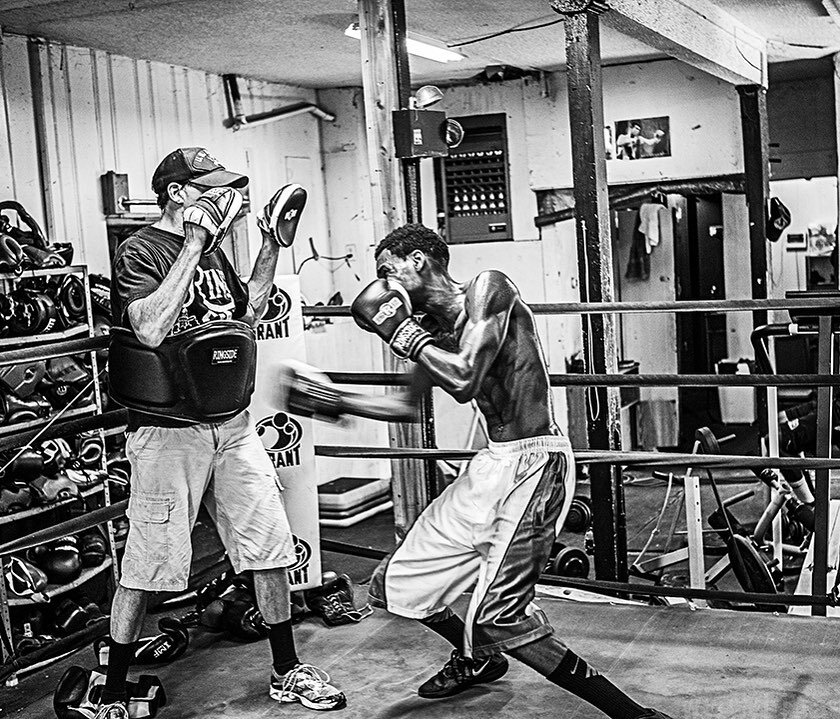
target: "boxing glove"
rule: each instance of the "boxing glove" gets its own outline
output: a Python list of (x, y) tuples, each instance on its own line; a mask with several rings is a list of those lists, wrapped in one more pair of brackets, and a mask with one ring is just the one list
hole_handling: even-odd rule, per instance
[(0, 232), (0, 272), (21, 274), (25, 256), (22, 247), (14, 238), (4, 232)]
[(283, 247), (290, 247), (294, 240), (298, 223), (307, 200), (307, 191), (298, 184), (288, 184), (278, 190), (265, 206), (257, 218), (258, 227), (263, 233), (268, 235), (276, 242)]
[(39, 451), (32, 449), (27, 449), (21, 452), (17, 450), (7, 454), (6, 453), (0, 463), (8, 464), (2, 476), (18, 481), (26, 481), (37, 478), (43, 473), (43, 458)]
[(78, 547), (78, 543), (75, 537), (66, 537), (56, 542), (53, 546), (49, 548), (44, 558), (39, 564), (52, 584), (67, 584), (78, 578), (82, 569), (81, 559)]
[(99, 566), (104, 561), (107, 554), (107, 544), (102, 534), (98, 529), (94, 528), (79, 535), (79, 551), (81, 562), (83, 567), (90, 567)]
[(161, 633), (153, 637), (146, 637), (139, 639), (135, 646), (135, 656), (134, 663), (142, 665), (164, 663), (173, 661), (181, 656), (186, 652), (189, 642), (189, 631), (177, 618), (165, 617), (159, 620), (158, 627)]
[(52, 609), (53, 615), (53, 622), (59, 635), (63, 636), (67, 636), (85, 628), (90, 620), (88, 613), (74, 601), (66, 597), (61, 599)]
[(411, 302), (407, 292), (399, 283), (392, 280), (378, 279), (369, 284), (357, 297), (351, 307), (351, 313), (355, 321), (361, 328), (379, 335), (390, 347), (392, 352), (399, 358), (415, 360), (424, 346), (432, 342), (433, 338), (412, 316)]
[(55, 296), (60, 324), (63, 329), (85, 323), (87, 317), (84, 285), (80, 277), (72, 274), (67, 274), (55, 288)]
[(27, 398), (23, 399), (8, 391), (0, 391), (0, 424), (9, 425), (38, 419), (46, 417), (50, 414), (51, 407), (45, 398), (41, 395), (36, 393)]
[(14, 314), (10, 323), (10, 327), (12, 334), (20, 336), (29, 336), (53, 332), (57, 330), (58, 314), (54, 301), (44, 293), (35, 291), (22, 289), (11, 294), (15, 303)]
[(44, 572), (33, 564), (15, 556), (10, 556), (5, 565), (5, 577), (6, 585), (10, 594), (17, 597), (27, 597), (40, 592), (47, 586), (48, 580)]
[(32, 492), (28, 485), (20, 482), (12, 481), (8, 481), (0, 487), (0, 515), (6, 514), (10, 514), (27, 509), (32, 505), (33, 501)]
[(271, 402), (279, 409), (287, 410), (299, 415), (315, 417), (329, 421), (336, 421), (342, 417), (345, 409), (343, 399), (345, 395), (330, 381), (328, 377), (313, 367), (304, 363), (292, 360), (284, 360), (278, 366), (278, 373)]
[(251, 591), (241, 588), (234, 588), (223, 596), (222, 600), (226, 605), (222, 617), (222, 626), (235, 641), (252, 641), (267, 637), (269, 628), (257, 606), (255, 598)]
[(185, 224), (192, 224), (202, 228), (208, 233), (203, 250), (204, 254), (209, 254), (215, 251), (220, 245), (225, 234), (243, 205), (243, 196), (236, 190), (229, 187), (215, 187), (209, 189), (200, 196), (194, 205), (184, 208), (183, 219)]
[(59, 475), (56, 477), (49, 477), (42, 475), (28, 483), (34, 498), (39, 505), (47, 505), (67, 499), (74, 499), (80, 497), (79, 486), (65, 475)]

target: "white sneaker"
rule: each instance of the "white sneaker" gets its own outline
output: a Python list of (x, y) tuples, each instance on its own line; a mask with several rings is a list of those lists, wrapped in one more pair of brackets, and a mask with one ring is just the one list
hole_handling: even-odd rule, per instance
[(123, 702), (116, 702), (108, 704), (101, 705), (94, 716), (94, 719), (129, 719), (130, 716), (126, 704)]
[(272, 670), (272, 676), (269, 693), (271, 698), (283, 703), (298, 702), (310, 709), (321, 711), (343, 709), (346, 705), (346, 699), (344, 694), (330, 684), (330, 678), (327, 673), (309, 664), (299, 664), (282, 676)]

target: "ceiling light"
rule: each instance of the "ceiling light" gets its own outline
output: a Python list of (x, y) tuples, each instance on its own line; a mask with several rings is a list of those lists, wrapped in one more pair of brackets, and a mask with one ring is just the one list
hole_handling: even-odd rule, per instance
[[(444, 44), (428, 38), (422, 38), (412, 33), (407, 33), (407, 49), (410, 54), (443, 63), (459, 61), (465, 58), (465, 56), (449, 49)], [(353, 23), (345, 30), (344, 34), (357, 39), (361, 39), (361, 31), (358, 23)]]

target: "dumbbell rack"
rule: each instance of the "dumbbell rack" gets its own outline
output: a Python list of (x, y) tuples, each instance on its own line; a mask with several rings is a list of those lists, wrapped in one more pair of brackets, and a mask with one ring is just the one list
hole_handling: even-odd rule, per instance
[[(32, 349), (30, 361), (38, 358), (39, 350), (44, 359), (81, 353), (77, 351), (55, 353), (49, 347), (59, 341), (94, 336), (88, 269), (84, 264), (60, 268), (26, 270), (19, 274), (0, 273), (0, 290), (9, 292), (21, 279), (78, 274), (83, 281), (86, 306), (86, 323), (63, 331), (24, 337), (0, 338), (0, 366), (11, 364), (8, 360), (12, 352), (17, 356), (22, 349)], [(109, 572), (109, 587), (111, 595), (117, 586), (118, 570), (113, 524), (109, 522), (105, 533), (110, 555), (98, 566), (82, 569), (81, 575), (72, 582), (61, 585), (50, 584), (40, 593), (31, 597), (9, 597), (5, 580), (6, 557), (0, 556), (0, 619), (10, 647), (14, 647), (9, 608), (37, 604), (43, 604), (80, 586), (103, 572)], [(102, 413), (102, 399), (98, 380), (99, 370), (95, 351), (90, 350), (84, 353), (89, 355), (92, 370), (94, 403), (58, 411), (47, 418), (17, 423), (0, 428), (0, 449), (9, 449), (25, 445), (26, 440), (17, 445), (13, 441), (15, 436), (30, 437), (32, 432), (46, 427), (59, 416), (63, 420)], [(0, 534), (9, 539), (9, 529), (24, 520), (31, 520), (40, 515), (47, 515), (77, 500), (67, 499), (51, 504), (36, 507), (0, 517)], [(111, 503), (109, 483), (105, 481), (100, 484), (80, 491), (83, 498), (101, 495), (104, 506)], [(5, 642), (0, 642), (0, 651), (4, 664), (11, 659)], [(7, 687), (17, 684), (17, 675), (13, 674), (6, 681)], [(104, 447), (105, 431), (100, 429), (96, 431)], [(100, 469), (107, 470), (104, 450)]]

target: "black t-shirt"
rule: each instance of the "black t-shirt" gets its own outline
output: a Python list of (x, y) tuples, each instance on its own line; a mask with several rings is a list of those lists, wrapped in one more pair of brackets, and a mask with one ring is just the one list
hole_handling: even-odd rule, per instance
[[(126, 309), (133, 301), (147, 297), (158, 288), (180, 253), (184, 240), (181, 236), (150, 226), (138, 230), (118, 246), (113, 263), (111, 296), (114, 324), (132, 330)], [(214, 320), (241, 318), (248, 310), (248, 288), (240, 279), (222, 251), (218, 250), (208, 255), (202, 255), (179, 315), (168, 336), (175, 335)], [(128, 430), (132, 431), (141, 426), (182, 426), (190, 423), (155, 415), (129, 410)]]

